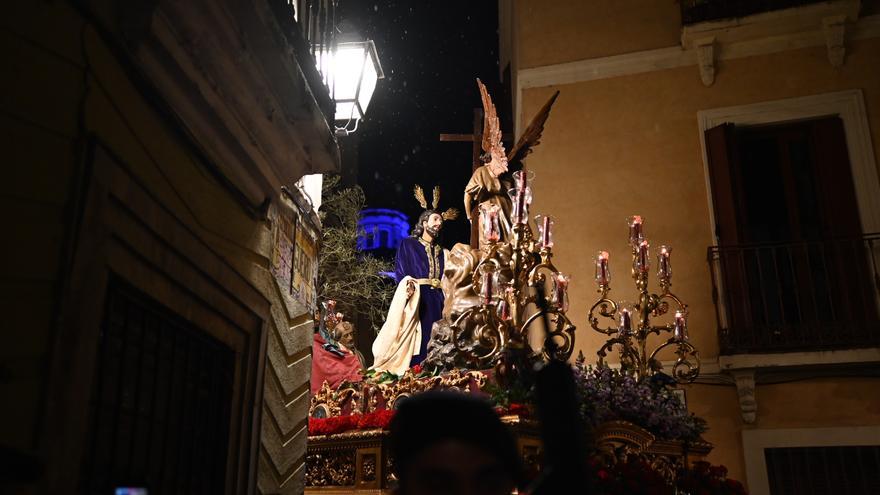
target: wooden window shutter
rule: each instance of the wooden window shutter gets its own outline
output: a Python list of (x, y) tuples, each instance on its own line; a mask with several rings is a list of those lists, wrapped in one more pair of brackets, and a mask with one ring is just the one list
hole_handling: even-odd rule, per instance
[(740, 197), (738, 157), (734, 125), (730, 123), (725, 123), (705, 131), (705, 139), (713, 206), (716, 225), (715, 235), (719, 245), (731, 245), (738, 244), (741, 240), (737, 211), (740, 203)]

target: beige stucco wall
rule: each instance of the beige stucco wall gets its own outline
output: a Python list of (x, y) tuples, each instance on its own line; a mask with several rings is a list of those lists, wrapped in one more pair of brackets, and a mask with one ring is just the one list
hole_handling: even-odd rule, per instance
[(749, 425), (744, 424), (740, 416), (737, 392), (733, 386), (696, 384), (683, 387), (686, 391), (690, 411), (709, 421), (709, 429), (704, 438), (715, 445), (709, 459), (714, 464), (722, 464), (728, 467), (730, 476), (735, 479), (746, 480), (742, 447), (742, 431), (751, 429), (814, 428), (880, 425), (880, 378), (848, 377), (844, 378), (819, 378), (771, 384), (759, 384), (756, 388), (756, 397), (758, 408), (756, 423)]
[[(519, 68), (522, 69), (661, 48), (679, 45), (681, 23), (680, 2), (665, 0), (619, 0), (610, 2), (601, 0), (514, 0), (514, 41), (517, 45)], [(880, 14), (880, 0), (862, 0), (861, 16)]]
[(525, 122), (555, 89), (562, 91), (546, 126), (541, 144), (529, 158), (528, 165), (536, 172), (534, 210), (556, 216), (555, 262), (561, 270), (573, 274), (571, 298), (573, 308), (584, 308), (571, 315), (581, 330), (578, 347), (588, 354), (602, 339), (600, 334), (587, 332), (586, 311), (597, 297), (592, 259), (598, 249), (607, 249), (611, 256), (613, 299), (632, 299), (636, 292), (629, 274), (631, 263), (625, 220), (630, 214), (644, 215), (646, 235), (655, 250), (661, 243), (673, 246), (673, 290), (691, 306), (690, 333), (706, 358), (717, 355), (716, 328), (706, 250), (713, 242), (709, 222), (709, 206), (697, 119), (700, 110), (857, 88), (863, 90), (875, 151), (880, 144), (880, 98), (880, 38), (852, 42), (845, 67), (836, 70), (828, 64), (824, 48), (818, 47), (720, 62), (716, 84), (707, 88), (701, 83), (695, 66), (545, 88), (526, 89), (523, 93), (523, 114)]
[[(829, 64), (824, 46), (716, 62), (716, 80), (712, 87), (703, 86), (696, 65), (551, 87), (524, 89), (520, 114), (524, 125), (556, 88), (562, 92), (547, 123), (542, 142), (528, 160), (528, 166), (535, 171), (533, 211), (556, 218), (554, 262), (561, 271), (572, 274), (570, 317), (578, 328), (577, 347), (591, 360), (604, 338), (590, 329), (585, 315), (597, 297), (592, 258), (599, 249), (611, 252), (612, 299), (633, 301), (636, 291), (630, 276), (631, 261), (625, 219), (632, 214), (643, 214), (655, 264), (656, 249), (663, 243), (673, 246), (673, 290), (691, 306), (690, 334), (704, 361), (712, 362), (719, 352), (706, 249), (713, 242), (697, 112), (701, 110), (853, 89), (863, 90), (874, 150), (880, 150), (880, 38), (848, 41), (846, 65), (836, 70)], [(528, 7), (522, 1), (517, 6), (530, 14), (519, 18), (520, 68), (524, 68), (676, 45), (679, 25), (670, 34), (661, 26), (632, 37), (624, 34), (631, 27), (614, 19), (632, 12), (616, 5), (607, 16), (601, 8)], [(825, 379), (757, 387), (758, 421), (753, 427), (768, 428), (879, 424), (876, 380), (854, 379)], [(709, 461), (728, 465), (734, 478), (745, 479), (741, 434), (744, 427), (739, 411), (736, 389), (731, 385), (693, 385), (687, 388), (691, 410), (711, 423), (706, 438), (716, 445)], [(583, 41), (571, 43), (583, 33)], [(642, 22), (637, 14), (631, 23)]]
[(759, 385), (756, 390), (758, 414), (757, 428), (800, 428), (845, 426), (880, 425), (880, 379), (864, 377), (852, 378), (826, 378), (786, 383)]
[(680, 15), (678, 2), (666, 0), (560, 0), (554, 1), (516, 0), (515, 8), (516, 14), (515, 34), (521, 69), (672, 46), (679, 42), (680, 31)]

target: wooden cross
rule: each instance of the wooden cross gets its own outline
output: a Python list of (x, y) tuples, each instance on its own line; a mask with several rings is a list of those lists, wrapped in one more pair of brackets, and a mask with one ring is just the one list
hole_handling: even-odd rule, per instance
[[(474, 108), (473, 129), (473, 134), (440, 134), (440, 142), (472, 142), (472, 172), (475, 172), (483, 164), (480, 159), (482, 152), (483, 122), (483, 112), (482, 108)], [(477, 231), (477, 222), (472, 223), (470, 243), (471, 247), (475, 248), (479, 248), (479, 235)], [(509, 142), (513, 139), (511, 134), (503, 134), (502, 139)]]
[[(483, 112), (482, 108), (474, 108), (473, 129), (473, 134), (456, 134), (440, 133), (440, 142), (472, 142), (472, 147), (473, 151), (472, 158), (472, 172), (482, 165), (480, 158), (482, 151), (483, 119)], [(508, 142), (512, 141), (512, 135), (508, 134), (503, 134), (502, 139)]]

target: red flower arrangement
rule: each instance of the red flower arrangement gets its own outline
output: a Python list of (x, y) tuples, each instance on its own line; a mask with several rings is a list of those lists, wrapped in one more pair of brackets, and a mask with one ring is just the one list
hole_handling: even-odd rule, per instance
[(329, 435), (339, 433), (357, 428), (358, 422), (360, 415), (349, 415), (345, 416), (340, 416), (324, 418), (309, 418), (308, 423), (309, 435)]
[(680, 472), (676, 483), (679, 490), (683, 492), (695, 495), (746, 495), (746, 491), (741, 482), (727, 477), (728, 470), (724, 465), (714, 466), (704, 461), (695, 461), (690, 471)]
[(376, 429), (374, 428), (386, 429), (394, 416), (395, 412), (394, 410), (377, 410), (360, 416), (357, 425), (357, 429)]
[(674, 495), (673, 487), (667, 484), (665, 479), (647, 463), (635, 456), (630, 456), (625, 460), (619, 461), (610, 466), (593, 459), (589, 464), (593, 490), (594, 494), (611, 495)]
[(527, 405), (520, 403), (515, 402), (511, 402), (507, 407), (500, 406), (496, 406), (494, 409), (496, 413), (500, 416), (509, 415), (516, 415), (524, 417), (527, 417), (531, 415), (530, 410)]
[(352, 430), (369, 429), (387, 429), (394, 415), (395, 411), (391, 410), (378, 410), (363, 415), (357, 414), (324, 418), (309, 418), (308, 423), (308, 430), (310, 435), (330, 435), (344, 432)]

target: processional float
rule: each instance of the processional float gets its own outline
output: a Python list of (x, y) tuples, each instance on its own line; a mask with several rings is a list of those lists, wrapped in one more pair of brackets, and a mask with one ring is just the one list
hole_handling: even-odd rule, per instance
[[(516, 377), (518, 367), (538, 361), (569, 361), (575, 348), (576, 329), (569, 316), (568, 289), (572, 277), (558, 270), (553, 261), (553, 217), (544, 214), (531, 217), (533, 172), (522, 161), (538, 143), (558, 91), (544, 105), (509, 152), (504, 151), (498, 117), (485, 86), (478, 80), (484, 111), (483, 166), (478, 167), (467, 186), (464, 203), (467, 216), (478, 228), (478, 246), (458, 244), (448, 253), (442, 286), (445, 296), (443, 319), (435, 323), (422, 372), (409, 371), (390, 383), (364, 383), (359, 387), (323, 388), (312, 397), (311, 416), (369, 415), (396, 408), (404, 398), (427, 390), (445, 388), (467, 392), (482, 388), (490, 378), (503, 385)], [(599, 298), (588, 310), (587, 319), (592, 329), (608, 337), (597, 353), (597, 365), (606, 367), (608, 354), (617, 351), (621, 372), (643, 380), (664, 370), (659, 353), (670, 349), (677, 358), (671, 364), (671, 378), (680, 383), (691, 383), (700, 373), (699, 351), (690, 343), (687, 330), (688, 306), (672, 292), (671, 247), (661, 246), (656, 257), (660, 294), (649, 292), (650, 248), (640, 215), (627, 219), (632, 257), (631, 275), (637, 291), (632, 303), (611, 298), (611, 275), (608, 251), (600, 251), (594, 259)], [(362, 490), (386, 489), (394, 479), (384, 442), (388, 432), (374, 429), (310, 436), (306, 465), (307, 488), (349, 487)], [(609, 451), (638, 453), (671, 480), (677, 469), (710, 452), (712, 446), (700, 440), (686, 444), (655, 438), (651, 433), (630, 423), (615, 421), (601, 425), (593, 434)], [(503, 416), (517, 437), (525, 467), (540, 468), (541, 446), (536, 422), (519, 414)], [(653, 336), (669, 335), (652, 349), (648, 341)], [(671, 323), (657, 324), (657, 319), (671, 313)]]

